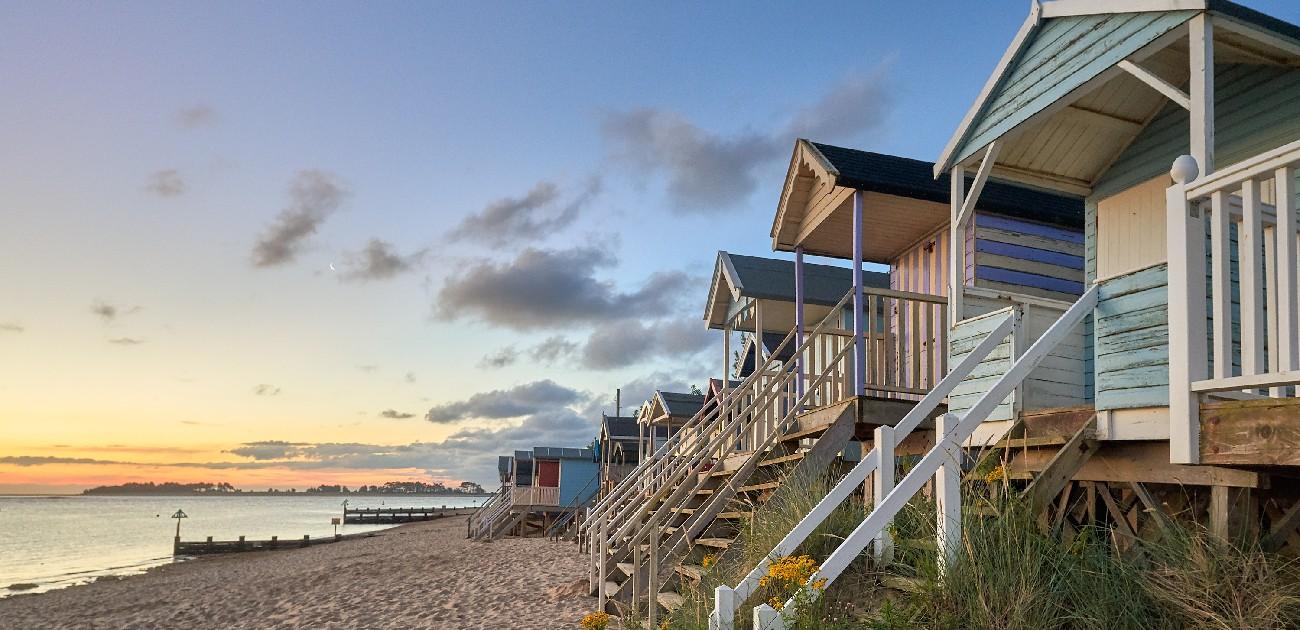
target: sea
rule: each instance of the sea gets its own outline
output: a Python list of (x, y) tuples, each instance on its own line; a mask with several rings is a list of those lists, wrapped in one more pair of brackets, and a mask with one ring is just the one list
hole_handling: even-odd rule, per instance
[[(233, 540), (243, 535), (250, 540), (278, 536), (282, 540), (329, 536), (336, 532), (330, 518), (342, 516), (344, 498), (350, 507), (474, 507), (487, 497), (352, 495), (302, 496), (234, 495), (224, 496), (0, 496), (0, 598), (21, 593), (36, 593), (90, 582), (105, 577), (136, 574), (156, 566), (186, 559), (172, 557), (172, 544), (179, 519), (181, 540)], [(387, 525), (339, 525), (337, 533), (348, 534), (385, 529)], [(188, 518), (170, 518), (180, 509)]]

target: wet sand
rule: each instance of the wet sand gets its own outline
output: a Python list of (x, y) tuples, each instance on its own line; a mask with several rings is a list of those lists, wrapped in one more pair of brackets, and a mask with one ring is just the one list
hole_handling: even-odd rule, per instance
[(0, 600), (0, 628), (142, 628), (165, 627), (200, 628), (577, 628), (579, 618), (595, 608), (595, 598), (585, 596), (586, 561), (573, 543), (554, 543), (546, 539), (504, 539), (487, 543), (464, 540), (465, 518), (402, 525), (374, 537), (301, 549), (216, 556), (155, 568), (144, 574), (32, 595), (18, 595)]

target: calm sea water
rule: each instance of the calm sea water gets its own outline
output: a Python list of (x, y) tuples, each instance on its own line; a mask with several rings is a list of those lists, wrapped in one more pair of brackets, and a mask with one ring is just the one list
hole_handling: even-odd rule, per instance
[[(104, 576), (133, 574), (173, 560), (171, 553), (176, 521), (169, 517), (180, 508), (189, 516), (181, 522), (181, 540), (235, 539), (241, 534), (252, 540), (278, 535), (282, 540), (333, 535), (330, 518), (341, 516), (342, 496), (310, 497), (238, 496), (218, 497), (0, 497), (0, 598), (17, 593), (39, 592), (85, 583)], [(348, 496), (349, 507), (467, 507), (476, 505), (484, 499), (457, 497)], [(348, 525), (339, 527), (339, 534), (381, 530), (388, 526)]]

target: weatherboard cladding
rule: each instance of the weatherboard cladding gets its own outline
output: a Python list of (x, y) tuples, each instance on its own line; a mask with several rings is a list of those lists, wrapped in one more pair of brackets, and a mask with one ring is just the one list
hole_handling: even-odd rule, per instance
[[(836, 185), (849, 188), (948, 204), (950, 199), (949, 174), (944, 174), (936, 179), (933, 175), (934, 164), (930, 162), (810, 142), (838, 173)], [(989, 181), (980, 196), (978, 206), (982, 210), (1019, 218), (1072, 227), (1081, 227), (1083, 220), (1082, 202), (1076, 197), (1045, 192), (995, 181)]]
[(1168, 11), (1072, 16), (1043, 20), (1012, 61), (967, 131), (952, 161), (958, 163), (970, 157), (995, 140), (1117, 63), (1191, 18), (1196, 11)]
[[(1215, 73), (1215, 167), (1221, 168), (1300, 138), (1300, 69), (1246, 64), (1219, 64)], [(1189, 153), (1189, 114), (1185, 109), (1169, 103), (1144, 129), (1095, 184), (1091, 199), (1103, 199), (1168, 172), (1176, 157)]]

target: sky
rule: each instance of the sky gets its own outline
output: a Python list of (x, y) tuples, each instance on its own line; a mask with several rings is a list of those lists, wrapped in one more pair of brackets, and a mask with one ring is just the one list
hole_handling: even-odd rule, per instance
[[(971, 4), (967, 2), (755, 3), (341, 3), (0, 3), (0, 78), (0, 297), (0, 492), (66, 492), (127, 481), (227, 482), (250, 489), (411, 480), (494, 483), (496, 455), (521, 447), (587, 445), (620, 387), (626, 411), (657, 389), (684, 390), (720, 372), (721, 340), (701, 319), (716, 251), (774, 256), (768, 232), (795, 137), (934, 160), (1027, 14), (1025, 1)], [(1300, 9), (1279, 0), (1250, 6), (1298, 22)]]

